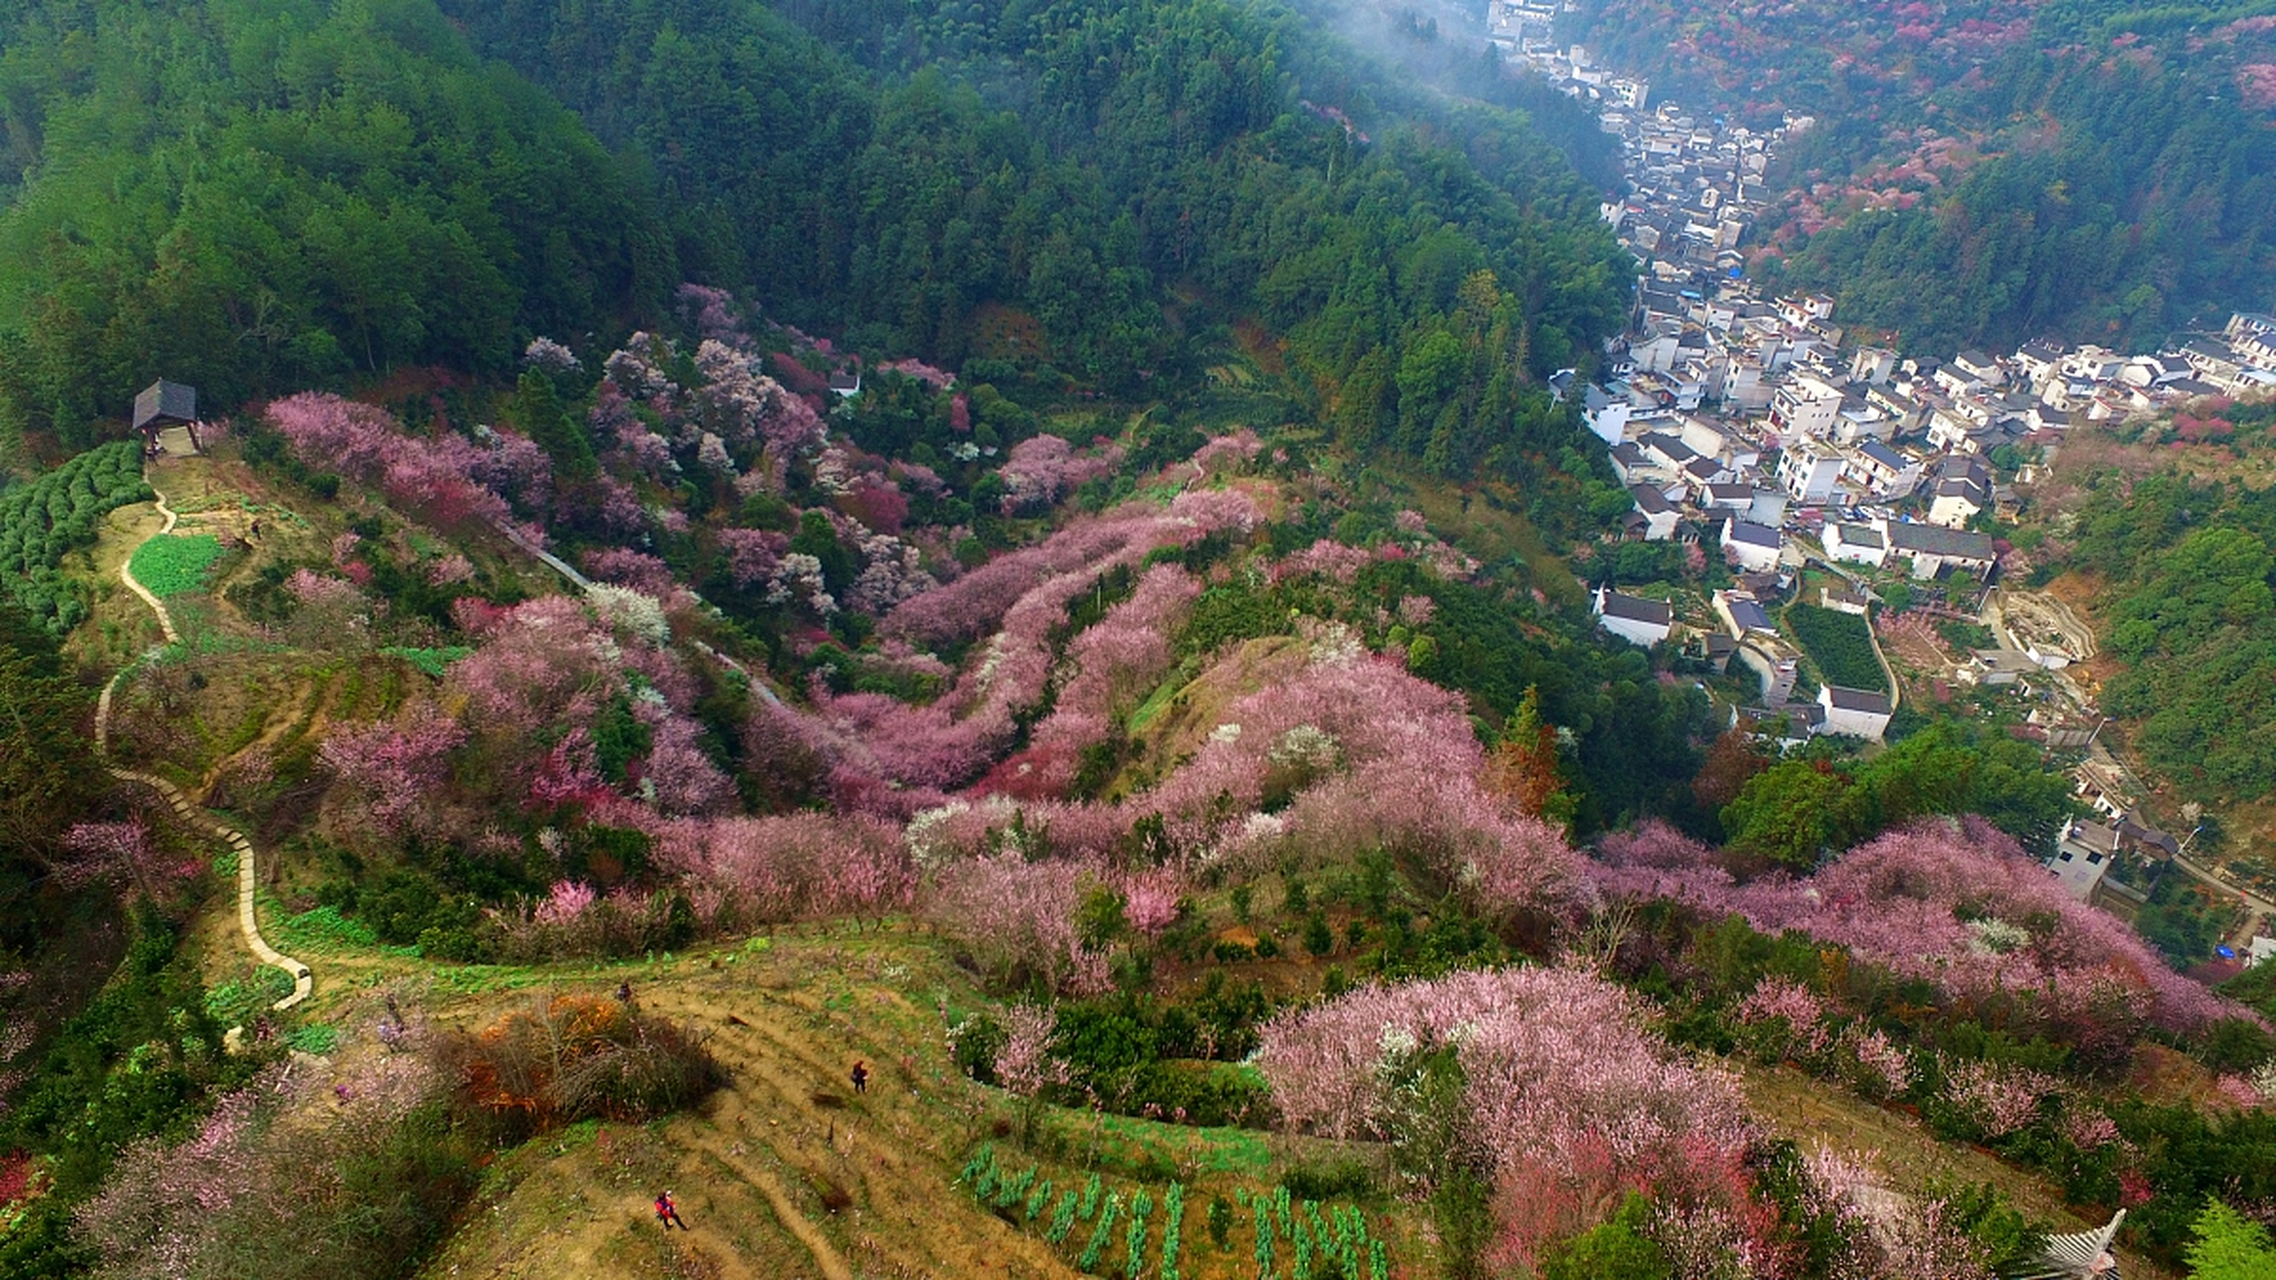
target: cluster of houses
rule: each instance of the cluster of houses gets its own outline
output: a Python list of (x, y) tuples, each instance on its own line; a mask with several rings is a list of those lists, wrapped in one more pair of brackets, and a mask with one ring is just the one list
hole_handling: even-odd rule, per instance
[(1587, 104), (1622, 142), (1629, 195), (1604, 206), (1604, 216), (1644, 265), (1627, 333), (1611, 345), (1602, 382), (1555, 389), (1574, 398), (1636, 500), (1624, 531), (1629, 537), (1662, 541), (1709, 529), (1736, 566), (1756, 571), (1800, 559), (1786, 547), (1787, 535), (1827, 528), (1827, 512), (1840, 511), (1835, 559), (1930, 579), (1957, 570), (1980, 576), (1994, 567), (1991, 540), (1967, 531), (1981, 513), (2014, 514), (2016, 498), (1994, 472), (2028, 481), (2073, 424), (2149, 417), (2199, 397), (2276, 390), (2276, 317), (2241, 312), (2222, 331), (2158, 355), (2127, 357), (2096, 346), (2028, 342), (2007, 358), (1966, 350), (1947, 360), (1901, 357), (1893, 351), (1848, 343), (1829, 296), (1766, 297), (1745, 275), (1739, 244), (1772, 194), (1763, 179), (1781, 142), (1813, 124), (1799, 116), (1768, 132), (1689, 114), (1671, 101), (1651, 105), (1648, 84), (1597, 65), (1584, 47), (1559, 45), (1553, 27), (1568, 0), (1492, 0), (1487, 34), (1507, 54)]
[[(1867, 613), (1865, 574), (1986, 581), (1997, 571), (1997, 550), (1978, 517), (2014, 517), (2018, 500), (2001, 476), (2027, 487), (2076, 424), (2144, 421), (2207, 397), (2276, 393), (2276, 315), (2236, 313), (2222, 331), (2154, 355), (2128, 356), (2096, 346), (2029, 341), (2005, 357), (1968, 349), (1946, 359), (1911, 358), (1849, 341), (1829, 296), (1767, 297), (1747, 278), (1739, 245), (1772, 196), (1764, 178), (1780, 145), (1815, 123), (1797, 115), (1766, 133), (1651, 101), (1648, 83), (1596, 64), (1584, 47), (1559, 44), (1555, 21), (1571, 0), (1490, 0), (1487, 25), (1494, 44), (1596, 110), (1604, 127), (1622, 141), (1629, 192), (1601, 212), (1644, 267), (1627, 333), (1608, 346), (1605, 378), (1591, 385), (1560, 374), (1552, 390), (1575, 401), (1633, 499), (1620, 536), (1640, 541), (1713, 541), (1736, 573), (1737, 587), (1713, 593), (1711, 618), (1680, 619), (1673, 605), (1600, 586), (1592, 607), (1603, 630), (1647, 647), (1681, 639), (1689, 656), (1721, 672), (1735, 659), (1761, 682), (1761, 705), (1733, 712), (1789, 745), (1826, 732), (1879, 740), (1893, 713), (1891, 691), (1821, 688), (1814, 700), (1792, 700), (1800, 654), (1774, 623), (1769, 605), (1793, 590), (1804, 562), (1820, 558), (1857, 588), (1820, 588), (1824, 607)], [(2046, 865), (2075, 897), (2129, 915), (2181, 846), (2122, 807), (2098, 800), (2097, 819), (2069, 823)], [(2007, 687), (2063, 660), (2028, 650), (1978, 650), (1957, 673), (1965, 683)], [(2052, 746), (2085, 746), (2093, 729), (2057, 711), (2036, 709), (2030, 726)], [(2276, 939), (2256, 938), (2253, 959), (2276, 958)]]

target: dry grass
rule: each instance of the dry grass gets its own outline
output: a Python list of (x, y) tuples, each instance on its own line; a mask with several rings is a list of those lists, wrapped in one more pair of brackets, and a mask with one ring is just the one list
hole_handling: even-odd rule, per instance
[[(828, 1275), (841, 1262), (852, 1275), (1064, 1277), (1075, 1274), (1061, 1253), (983, 1209), (953, 1181), (973, 1146), (994, 1134), (1005, 1162), (1042, 1163), (1059, 1184), (1078, 1183), (1089, 1171), (1013, 1151), (1002, 1136), (1015, 1131), (1007, 1099), (961, 1078), (948, 1058), (940, 1010), (974, 1008), (980, 997), (926, 938), (889, 934), (780, 937), (767, 947), (580, 974), (574, 979), (603, 990), (628, 975), (642, 1010), (701, 1027), (732, 1079), (701, 1111), (643, 1127), (585, 1126), (538, 1140), (499, 1161), (480, 1209), (424, 1273), (435, 1277), (716, 1275), (720, 1277)], [(1149, 1156), (1169, 1162), (1189, 1185), (1185, 1273), (1214, 1280), (1253, 1272), (1245, 1247), (1219, 1256), (1206, 1243), (1203, 1214), (1211, 1194), (1272, 1185), (1283, 1160), (1320, 1145), (1239, 1131), (1209, 1131), (1056, 1112), (1049, 1126), (1112, 1155), (1104, 1179), (1127, 1190), (1135, 1181), (1112, 1166)], [(1429, 1257), (1410, 1210), (1369, 1216), (1406, 1262)], [(664, 1244), (647, 1207), (656, 1190), (672, 1189), (693, 1231)], [(517, 998), (483, 993), (451, 1004), (451, 1017), (478, 1023)], [(873, 1072), (866, 1095), (852, 1095), (844, 1080), (856, 1057)], [(670, 1249), (693, 1250), (695, 1263), (676, 1262)]]

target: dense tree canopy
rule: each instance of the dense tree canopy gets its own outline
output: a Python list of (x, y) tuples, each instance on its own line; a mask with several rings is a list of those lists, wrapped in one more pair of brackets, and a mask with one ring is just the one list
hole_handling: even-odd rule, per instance
[(377, 3), (58, 3), (19, 5), (0, 21), (0, 107), (10, 145), (0, 183), (15, 195), (0, 224), (0, 415), (80, 441), (90, 418), (123, 414), (126, 397), (159, 373), (198, 383), (217, 406), (288, 384), (411, 362), (503, 368), (532, 330), (574, 334), (609, 327), (673, 283), (674, 269), (642, 196), (577, 121), (516, 75), (480, 64), (431, 5), (412, 0)]
[(1409, 90), (1284, 8), (1208, 0), (1112, 5), (1073, 0), (986, 12), (959, 5), (786, 5), (802, 28), (759, 5), (720, 0), (582, 6), (446, 3), (481, 45), (563, 96), (612, 145), (635, 149), (657, 176), (683, 261), (726, 284), (755, 281), (760, 298), (785, 315), (956, 366), (976, 356), (1034, 361), (1123, 390), (1179, 369), (1207, 317), (1254, 318), (1288, 338), (1298, 389), (1356, 445), (1391, 444), (1446, 471), (1468, 471), (1548, 414), (1531, 378), (1584, 357), (1619, 321), (1627, 263), (1593, 216), (1596, 195), (1507, 95), (1456, 106)]
[(2256, 797), (2276, 786), (2276, 600), (2272, 600), (2271, 575), (2276, 572), (2276, 496), (2239, 485), (2195, 484), (2185, 475), (2166, 471), (2128, 484), (2115, 475), (2105, 477), (2080, 507), (2073, 564), (2101, 575), (2110, 625), (2109, 648), (2130, 666), (2106, 685), (2105, 709), (2132, 724), (2132, 743), (2147, 762), (2210, 801)]

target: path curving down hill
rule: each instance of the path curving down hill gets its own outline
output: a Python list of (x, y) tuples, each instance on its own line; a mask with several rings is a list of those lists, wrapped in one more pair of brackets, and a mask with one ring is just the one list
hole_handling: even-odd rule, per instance
[[(177, 786), (155, 775), (119, 767), (111, 762), (108, 749), (109, 720), (115, 689), (124, 677), (162, 646), (156, 646), (112, 676), (99, 696), (95, 726), (97, 752), (109, 773), (115, 778), (148, 786), (165, 799), (177, 819), (194, 831), (210, 834), (230, 845), (237, 858), (239, 928), (247, 945), (261, 963), (279, 968), (292, 977), (295, 989), (272, 1005), (274, 1010), (286, 1010), (308, 998), (314, 986), (308, 966), (273, 949), (260, 934), (255, 908), (257, 855), (250, 841), (241, 831), (214, 821), (204, 810), (192, 805)], [(118, 569), (123, 584), (153, 609), (167, 643), (177, 643), (180, 637), (166, 604), (132, 575), (132, 549)], [(154, 488), (157, 510), (166, 517), (163, 526), (150, 537), (164, 536), (173, 530), (179, 517), (168, 505), (164, 494)]]

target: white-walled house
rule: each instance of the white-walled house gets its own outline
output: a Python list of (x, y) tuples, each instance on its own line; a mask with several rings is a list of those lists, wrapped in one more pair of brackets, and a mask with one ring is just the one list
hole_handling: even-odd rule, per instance
[(1807, 439), (1788, 439), (1783, 447), (1776, 471), (1779, 482), (1793, 499), (1806, 505), (1822, 505), (1832, 500), (1844, 466), (1844, 460), (1836, 449)]
[(2045, 864), (2071, 896), (2080, 901), (2091, 901), (2104, 876), (2110, 868), (2118, 850), (2118, 833), (2114, 828), (2100, 823), (2073, 819), (2058, 838), (2057, 851)]
[(1892, 717), (1893, 709), (1887, 694), (1882, 692), (1849, 689), (1833, 686), (1823, 686), (1817, 700), (1824, 712), (1824, 732), (1864, 738), (1873, 741), (1880, 741)]
[(1849, 474), (1878, 498), (1897, 499), (1910, 494), (1921, 479), (1922, 464), (1877, 441), (1866, 441), (1855, 449), (1847, 461)]
[(1649, 484), (1640, 484), (1630, 486), (1635, 511), (1644, 518), (1643, 537), (1645, 541), (1664, 541), (1674, 536), (1680, 517), (1680, 511), (1661, 491)]
[(1603, 630), (1647, 648), (1666, 640), (1673, 628), (1673, 608), (1665, 602), (1634, 597), (1600, 586), (1593, 599), (1593, 610)]
[(1725, 522), (1720, 541), (1728, 560), (1742, 570), (1766, 573), (1775, 571), (1781, 563), (1783, 548), (1782, 535), (1778, 529), (1757, 525), (1735, 517)]
[(1992, 539), (1984, 535), (1927, 524), (1877, 520), (1873, 524), (1888, 543), (1890, 556), (1910, 559), (1912, 576), (1918, 579), (1933, 578), (1949, 567), (1979, 574), (1988, 573), (1996, 561), (1996, 549)]
[(1953, 529), (1963, 528), (1978, 514), (1992, 504), (1992, 474), (1980, 458), (1956, 456), (1946, 460), (1942, 468), (1926, 518), (1930, 523)]
[(1750, 594), (1719, 589), (1712, 595), (1712, 606), (1734, 639), (1744, 640), (1757, 636), (1776, 638), (1780, 633), (1759, 601)]
[(1630, 402), (1624, 394), (1614, 395), (1591, 383), (1583, 391), (1583, 418), (1589, 430), (1610, 445), (1617, 445), (1623, 440), (1631, 410)]
[(1805, 373), (1789, 379), (1778, 388), (1771, 400), (1770, 420), (1772, 427), (1784, 439), (1791, 440), (1799, 436), (1824, 437), (1832, 431), (1844, 399), (1842, 391), (1821, 379)]
[(1880, 569), (1886, 562), (1888, 551), (1886, 539), (1876, 530), (1869, 526), (1829, 520), (1825, 527), (1822, 542), (1828, 558), (1833, 561), (1859, 564)]

